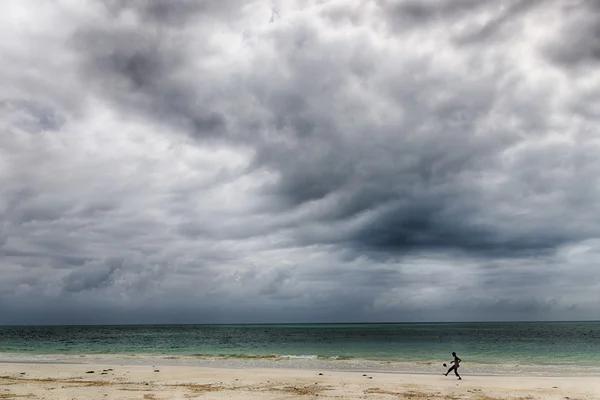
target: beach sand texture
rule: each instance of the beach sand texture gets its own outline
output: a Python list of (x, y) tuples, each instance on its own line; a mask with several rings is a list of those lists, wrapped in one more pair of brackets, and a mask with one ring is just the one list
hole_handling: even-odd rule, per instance
[(454, 400), (471, 399), (478, 400), (515, 399), (600, 400), (600, 380), (594, 377), (554, 377), (464, 376), (462, 381), (440, 375), (418, 375), (387, 373), (371, 373), (285, 369), (234, 369), (179, 366), (147, 366), (72, 364), (35, 364), (5, 363), (0, 365), (0, 399), (163, 399), (307, 399), (311, 398), (328, 399), (369, 399)]

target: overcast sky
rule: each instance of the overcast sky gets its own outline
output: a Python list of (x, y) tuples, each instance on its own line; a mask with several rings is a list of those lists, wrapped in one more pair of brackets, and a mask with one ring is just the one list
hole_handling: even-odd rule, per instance
[(0, 324), (420, 321), (600, 319), (600, 3), (594, 0), (313, 0), (207, 1), (175, 0), (4, 0), (0, 18)]

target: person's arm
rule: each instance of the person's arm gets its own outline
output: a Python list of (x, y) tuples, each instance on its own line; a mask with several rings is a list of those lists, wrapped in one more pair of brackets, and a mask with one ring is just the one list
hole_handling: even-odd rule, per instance
[(459, 363), (462, 362), (462, 359), (461, 359), (457, 357)]

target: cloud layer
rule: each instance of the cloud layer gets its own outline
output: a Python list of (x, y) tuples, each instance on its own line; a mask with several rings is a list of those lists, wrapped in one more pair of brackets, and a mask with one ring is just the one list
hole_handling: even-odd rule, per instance
[(600, 9), (594, 1), (324, 1), (310, 3), (288, 0), (268, 2), (137, 1), (47, 2), (10, 0), (0, 18), (0, 50), (5, 61), (0, 69), (0, 286), (1, 323), (84, 323), (557, 319), (594, 319), (600, 309), (600, 281), (594, 264), (600, 252), (599, 199)]

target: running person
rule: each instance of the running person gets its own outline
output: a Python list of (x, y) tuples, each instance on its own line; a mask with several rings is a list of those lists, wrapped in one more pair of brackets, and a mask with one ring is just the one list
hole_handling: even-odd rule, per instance
[(449, 369), (444, 375), (447, 376), (450, 372), (454, 371), (455, 374), (458, 378), (460, 380), (462, 379), (458, 373), (458, 369), (461, 361), (462, 361), (456, 354), (455, 352), (452, 352), (452, 356), (454, 357), (454, 360), (450, 363), (453, 364)]

